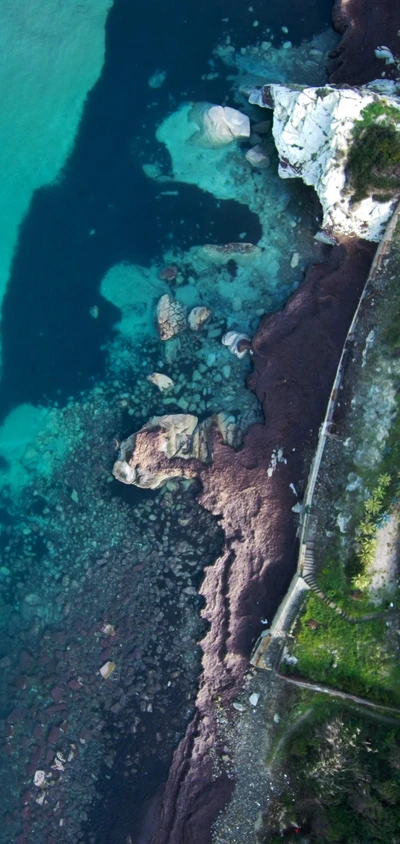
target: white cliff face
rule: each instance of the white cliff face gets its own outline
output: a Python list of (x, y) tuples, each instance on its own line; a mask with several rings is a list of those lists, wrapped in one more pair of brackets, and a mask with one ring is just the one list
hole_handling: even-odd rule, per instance
[[(355, 121), (360, 120), (362, 109), (377, 100), (399, 108), (400, 122), (400, 100), (392, 94), (387, 97), (372, 92), (371, 87), (380, 85), (347, 89), (339, 89), (328, 86), (321, 88), (304, 88), (293, 90), (285, 86), (274, 84), (267, 86), (274, 110), (273, 123), (273, 135), (280, 159), (279, 174), (282, 178), (301, 177), (305, 183), (315, 188), (323, 209), (323, 228), (330, 234), (357, 235), (368, 240), (379, 241), (396, 201), (379, 202), (370, 197), (351, 205), (351, 193), (346, 182), (345, 172), (348, 154), (353, 139), (352, 134)], [(265, 107), (265, 95), (263, 103), (263, 90), (252, 91), (249, 101)]]

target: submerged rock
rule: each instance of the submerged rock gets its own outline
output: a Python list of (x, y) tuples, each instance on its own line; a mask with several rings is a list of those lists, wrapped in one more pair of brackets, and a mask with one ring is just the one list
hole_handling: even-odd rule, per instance
[(115, 663), (111, 661), (107, 661), (99, 670), (99, 672), (102, 676), (104, 679), (108, 679), (114, 671), (116, 667)]
[(174, 386), (174, 382), (170, 377), (165, 375), (161, 373), (153, 373), (147, 376), (147, 380), (157, 386), (161, 392), (166, 392), (170, 390)]
[(158, 279), (163, 280), (171, 281), (175, 279), (177, 275), (178, 271), (178, 267), (175, 265), (166, 265), (158, 274)]
[(294, 252), (291, 258), (290, 264), (291, 268), (296, 268), (298, 265), (300, 260), (300, 256), (298, 252)]
[(265, 120), (253, 125), (252, 130), (257, 133), (261, 135), (266, 134), (270, 131), (272, 126), (272, 122), (268, 120)]
[(46, 776), (45, 771), (39, 769), (37, 770), (36, 770), (34, 774), (33, 781), (34, 785), (39, 788), (43, 788), (45, 786), (46, 782)]
[(156, 89), (161, 87), (165, 80), (167, 75), (166, 71), (161, 70), (157, 69), (151, 76), (148, 81), (149, 88)]
[(191, 330), (196, 331), (200, 330), (206, 323), (210, 318), (213, 312), (208, 308), (204, 306), (200, 306), (192, 309), (188, 316), (188, 323)]
[(168, 294), (164, 294), (158, 302), (157, 311), (157, 319), (159, 332), (161, 340), (167, 340), (184, 331), (186, 327), (186, 307), (180, 303)]
[[(362, 120), (362, 113), (365, 108), (372, 105), (381, 109), (383, 121), (389, 120), (388, 109), (391, 109), (390, 125), (399, 130), (400, 124), (400, 98), (396, 95), (394, 83), (380, 80), (365, 87), (339, 89), (328, 86), (322, 88), (300, 87), (296, 89), (277, 84), (266, 85), (261, 89), (256, 89), (250, 94), (249, 102), (273, 109), (273, 135), (280, 159), (279, 174), (283, 179), (301, 177), (305, 183), (315, 188), (323, 209), (323, 227), (332, 232), (349, 235), (355, 234), (368, 240), (378, 241), (391, 214), (396, 200), (396, 191), (386, 190), (386, 195), (378, 199), (372, 193), (359, 201), (354, 201), (354, 190), (347, 174), (348, 155), (357, 141), (354, 137), (355, 122)], [(398, 122), (392, 117), (397, 108), (399, 112)], [(380, 94), (384, 82), (385, 95)]]
[(377, 58), (385, 60), (385, 65), (391, 65), (395, 64), (395, 59), (392, 52), (388, 47), (384, 46), (379, 46), (381, 47), (376, 48), (374, 52), (376, 57)]
[(245, 158), (251, 165), (253, 167), (257, 169), (267, 169), (270, 165), (270, 161), (269, 157), (265, 151), (264, 147), (260, 144), (256, 144), (256, 145), (246, 152)]
[(233, 260), (240, 265), (244, 265), (259, 257), (262, 253), (262, 249), (254, 244), (246, 242), (233, 242), (225, 244), (206, 244), (200, 249), (201, 257), (211, 263), (224, 265)]
[(216, 148), (226, 145), (239, 138), (248, 138), (250, 135), (250, 122), (248, 117), (236, 109), (208, 103), (195, 103), (189, 114), (189, 119), (198, 126), (198, 131), (188, 140), (191, 144), (203, 147)]

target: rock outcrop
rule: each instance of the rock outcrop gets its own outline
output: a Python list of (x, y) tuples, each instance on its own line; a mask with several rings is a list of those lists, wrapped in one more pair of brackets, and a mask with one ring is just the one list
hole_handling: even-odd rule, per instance
[(199, 423), (198, 416), (187, 414), (175, 414), (152, 417), (144, 427), (121, 443), (118, 458), (113, 467), (113, 474), (120, 481), (126, 484), (133, 484), (141, 488), (156, 489), (160, 487), (172, 478), (193, 478), (199, 475), (202, 464), (210, 464), (212, 460), (212, 430), (214, 426), (218, 431), (222, 442), (231, 446), (239, 446), (241, 439), (241, 431), (233, 416), (220, 412)]
[(385, 44), (395, 56), (400, 54), (400, 42), (398, 35), (400, 28), (400, 5), (397, 0), (379, 0), (379, 2), (366, 2), (366, 0), (335, 0), (333, 11), (333, 27), (343, 36), (337, 48), (330, 53), (331, 59), (329, 66), (330, 81), (336, 84), (361, 85), (379, 77), (384, 70), (387, 78), (395, 78), (396, 67), (388, 67), (375, 56), (375, 48)]
[[(218, 774), (214, 760), (223, 754), (224, 737), (219, 732), (216, 702), (228, 711), (240, 688), (253, 642), (261, 630), (260, 617), (272, 617), (289, 583), (296, 561), (296, 525), (292, 507), (296, 499), (289, 485), (293, 483), (301, 496), (304, 486), (309, 456), (313, 452), (345, 337), (356, 305), (367, 276), (375, 246), (356, 239), (347, 239), (339, 247), (326, 247), (326, 260), (310, 269), (305, 281), (281, 312), (264, 317), (252, 344), (254, 371), (248, 382), (263, 407), (265, 423), (253, 425), (248, 431), (241, 450), (235, 451), (224, 444), (215, 427), (210, 430), (212, 462), (197, 464), (202, 487), (200, 503), (219, 519), (225, 534), (225, 550), (214, 565), (207, 568), (200, 592), (206, 601), (203, 614), (211, 626), (201, 644), (203, 652), (202, 673), (194, 716), (175, 754), (167, 784), (154, 813), (156, 821), (145, 840), (154, 844), (210, 844), (212, 822), (232, 792), (232, 781), (221, 763)], [(277, 448), (283, 448), (284, 461), (280, 461), (273, 472), (267, 473)]]
[[(350, 150), (355, 142), (353, 135), (355, 121), (360, 120), (363, 109), (374, 104), (384, 110), (390, 107), (399, 113), (398, 125), (400, 129), (400, 96), (396, 94), (394, 83), (385, 82), (381, 80), (370, 87), (337, 89), (330, 86), (319, 88), (304, 87), (295, 89), (275, 84), (267, 85), (252, 92), (248, 101), (264, 107), (273, 108), (273, 135), (280, 159), (279, 173), (282, 178), (301, 177), (305, 183), (315, 188), (323, 208), (323, 226), (330, 234), (355, 235), (368, 240), (379, 241), (385, 226), (392, 213), (397, 196), (382, 202), (371, 195), (357, 202), (353, 202), (353, 194), (346, 170)], [(377, 93), (378, 86), (389, 91), (386, 95)]]

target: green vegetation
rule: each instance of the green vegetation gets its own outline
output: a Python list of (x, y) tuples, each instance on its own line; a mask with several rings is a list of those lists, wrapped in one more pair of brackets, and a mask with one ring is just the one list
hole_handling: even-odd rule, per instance
[[(319, 588), (351, 618), (361, 618), (366, 615), (382, 612), (382, 617), (369, 621), (349, 622), (334, 611), (315, 594), (309, 594), (297, 625), (290, 651), (299, 660), (294, 671), (310, 681), (324, 683), (338, 689), (379, 702), (397, 706), (400, 702), (400, 671), (398, 655), (400, 619), (399, 614), (400, 592), (386, 599), (383, 594), (381, 606), (371, 605), (368, 590), (371, 575), (369, 571), (376, 549), (376, 530), (384, 515), (392, 510), (395, 502), (399, 500), (400, 484), (400, 387), (397, 361), (400, 354), (400, 304), (397, 279), (400, 271), (400, 229), (393, 245), (389, 268), (391, 281), (383, 296), (376, 299), (376, 344), (369, 353), (368, 364), (362, 375), (370, 383), (389, 367), (397, 394), (395, 411), (391, 411), (390, 426), (384, 447), (376, 452), (382, 454), (374, 466), (368, 463), (363, 471), (361, 464), (348, 463), (337, 468), (335, 483), (340, 495), (349, 473), (361, 474), (366, 497), (359, 495), (342, 499), (338, 508), (351, 518), (344, 536), (336, 525), (336, 508), (329, 526), (330, 535), (328, 540), (324, 532), (318, 537), (317, 552), (321, 567), (316, 576)], [(344, 435), (351, 433), (355, 441), (354, 451), (363, 443), (363, 429), (351, 427)], [(364, 415), (357, 424), (364, 425)], [(389, 601), (394, 601), (394, 608), (389, 608)]]
[(316, 95), (321, 99), (325, 99), (331, 93), (330, 89), (324, 88), (320, 88), (316, 89)]
[(392, 348), (395, 357), (400, 357), (400, 301), (392, 302), (392, 317), (385, 330), (383, 339), (386, 345)]
[[(353, 143), (348, 156), (346, 174), (353, 187), (353, 201), (357, 202), (374, 192), (376, 198), (386, 202), (390, 191), (398, 191), (400, 187), (400, 110), (377, 101), (367, 106), (361, 113), (363, 119), (356, 121), (353, 131)], [(375, 191), (386, 191), (384, 197)]]
[(398, 844), (400, 840), (400, 726), (364, 716), (334, 704), (320, 706), (316, 698), (312, 719), (299, 719), (299, 728), (290, 730), (284, 749), (285, 783), (280, 793), (270, 800), (264, 822), (264, 833), (258, 838), (262, 844), (277, 844), (281, 842), (330, 842), (340, 844)]
[(353, 578), (353, 584), (355, 588), (362, 589), (367, 587), (370, 579), (368, 569), (373, 561), (375, 556), (377, 542), (376, 538), (378, 518), (382, 515), (385, 504), (387, 491), (391, 482), (391, 477), (389, 473), (380, 475), (371, 495), (367, 499), (364, 504), (364, 517), (359, 526), (359, 538), (358, 543), (359, 547), (358, 556), (363, 570)]
[[(315, 593), (309, 592), (293, 633), (286, 642), (289, 652), (299, 660), (294, 667), (283, 663), (280, 671), (366, 699), (378, 705), (400, 708), (400, 590), (389, 598), (382, 596), (380, 606), (372, 605), (368, 593), (371, 563), (375, 558), (377, 526), (400, 500), (400, 223), (387, 262), (373, 288), (374, 309), (360, 334), (363, 342), (373, 325), (374, 339), (361, 365), (350, 374), (354, 381), (354, 410), (338, 430), (338, 439), (327, 442), (325, 457), (326, 481), (322, 483), (313, 511), (318, 527), (313, 548), (317, 565), (316, 582), (327, 598), (358, 622), (348, 622)], [(274, 791), (268, 802), (260, 844), (277, 844), (282, 841), (312, 844), (400, 844), (400, 714), (370, 709), (285, 683), (286, 705), (267, 762), (271, 767)], [(362, 132), (375, 125), (377, 118), (399, 122), (400, 113), (388, 114), (377, 102), (364, 112)], [(346, 527), (345, 533), (338, 528), (338, 513)], [(347, 440), (352, 444), (347, 451), (341, 444)], [(356, 480), (354, 486), (345, 491), (348, 483)], [(361, 620), (370, 614), (375, 618)]]
[(381, 618), (355, 624), (350, 623), (338, 615), (317, 596), (310, 593), (307, 599), (305, 608), (298, 621), (294, 643), (289, 652), (299, 660), (294, 668), (282, 662), (282, 668), (287, 673), (295, 673), (310, 681), (326, 684), (348, 693), (367, 698), (378, 703), (393, 705), (400, 705), (400, 666), (394, 661), (392, 637), (397, 637), (391, 620), (387, 627), (387, 619)]

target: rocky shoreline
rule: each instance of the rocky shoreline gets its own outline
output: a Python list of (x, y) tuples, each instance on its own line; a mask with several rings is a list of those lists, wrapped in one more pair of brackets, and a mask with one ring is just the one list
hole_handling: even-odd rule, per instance
[[(157, 829), (145, 840), (157, 844), (188, 841), (205, 844), (211, 840), (211, 825), (229, 797), (233, 787), (229, 766), (221, 762), (225, 736), (233, 703), (240, 691), (254, 640), (261, 631), (260, 617), (271, 619), (291, 579), (296, 558), (296, 523), (292, 508), (297, 500), (291, 484), (301, 498), (308, 467), (347, 330), (372, 261), (375, 245), (351, 238), (337, 247), (326, 247), (327, 260), (311, 268), (304, 283), (282, 312), (264, 318), (252, 343), (254, 367), (249, 383), (263, 407), (265, 424), (251, 427), (239, 453), (223, 444), (217, 431), (213, 432), (213, 463), (199, 471), (203, 489), (199, 499), (201, 505), (219, 518), (225, 535), (224, 554), (207, 570), (200, 591), (206, 602), (203, 614), (211, 627), (201, 643), (203, 651), (202, 674), (194, 718), (175, 754), (168, 782), (156, 813)], [(279, 449), (283, 451), (281, 461), (273, 460)], [(224, 711), (224, 719), (218, 716), (220, 706)]]
[(337, 49), (331, 52), (331, 61), (328, 68), (331, 83), (350, 85), (361, 85), (381, 77), (384, 69), (386, 78), (395, 78), (395, 68), (386, 66), (382, 67), (382, 61), (375, 57), (374, 51), (377, 46), (386, 45), (396, 57), (400, 51), (398, 33), (400, 26), (400, 12), (396, 0), (384, 0), (380, 2), (367, 3), (363, 0), (335, 0), (333, 10), (333, 23), (335, 30), (343, 36)]
[[(223, 844), (250, 841), (257, 805), (262, 806), (264, 781), (259, 735), (279, 707), (279, 690), (248, 666), (255, 640), (271, 620), (291, 579), (297, 556), (297, 518), (292, 507), (300, 502), (342, 345), (374, 254), (375, 245), (353, 236), (312, 240), (321, 215), (316, 201), (302, 185), (287, 187), (278, 177), (269, 121), (254, 122), (261, 134), (247, 140), (255, 146), (244, 155), (240, 146), (218, 165), (223, 187), (258, 214), (264, 235), (246, 232), (253, 241), (207, 245), (164, 256), (165, 267), (121, 264), (110, 269), (102, 283), (101, 295), (118, 308), (123, 318), (108, 349), (107, 379), (63, 406), (33, 408), (27, 431), (27, 412), (11, 416), (10, 429), (24, 431), (12, 462), (3, 444), (6, 482), (0, 500), (6, 523), (1, 545), (2, 561), (0, 713), (1, 749), (7, 761), (0, 776), (4, 807), (4, 841), (74, 841), (155, 844)], [(248, 157), (259, 141), (275, 163), (265, 184)], [(301, 46), (297, 67), (322, 64), (328, 51)], [(171, 114), (179, 144), (174, 167), (186, 150), (181, 109)], [(161, 177), (175, 187), (190, 176), (179, 169)], [(99, 305), (91, 305), (89, 319), (99, 318)], [(315, 85), (325, 78), (319, 65)], [(219, 814), (227, 805), (231, 816)]]
[[(206, 602), (203, 614), (211, 626), (203, 642), (203, 668), (194, 718), (176, 751), (167, 784), (154, 803), (140, 840), (145, 844), (210, 844), (213, 823), (235, 788), (229, 766), (222, 761), (224, 736), (233, 717), (232, 703), (240, 691), (255, 637), (260, 633), (260, 617), (271, 618), (291, 578), (296, 557), (296, 526), (292, 507), (301, 494), (345, 337), (374, 255), (375, 245), (356, 238), (343, 238), (337, 247), (325, 247), (324, 261), (310, 268), (303, 284), (280, 313), (264, 317), (252, 343), (254, 370), (247, 383), (263, 407), (265, 422), (250, 428), (243, 447), (238, 453), (222, 443), (219, 433), (213, 429), (213, 465), (198, 469), (203, 490), (198, 501), (218, 518), (225, 533), (224, 553), (206, 572), (200, 591)], [(344, 34), (330, 67), (330, 82), (352, 85), (368, 82), (382, 74), (382, 62), (374, 57), (374, 48), (382, 43), (396, 52), (395, 34), (400, 27), (400, 12), (391, 1), (366, 10), (362, 3), (356, 1), (334, 4), (334, 27)], [(275, 458), (280, 448), (283, 456), (281, 463)]]

